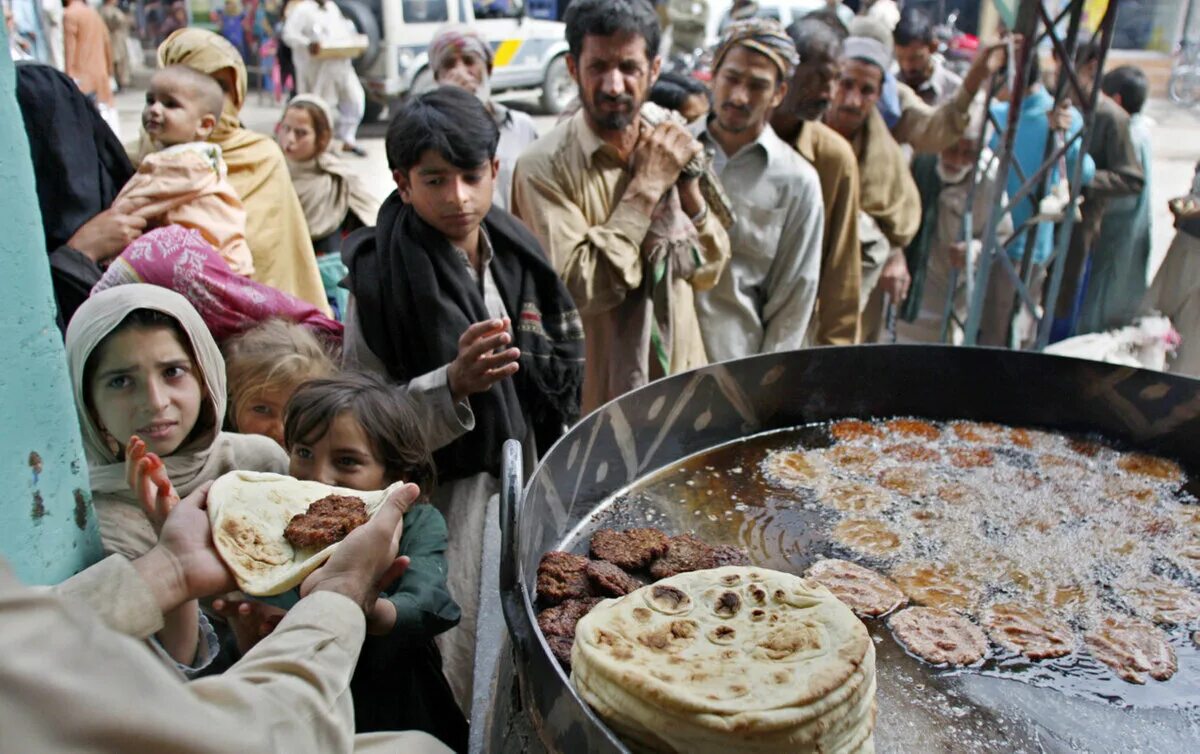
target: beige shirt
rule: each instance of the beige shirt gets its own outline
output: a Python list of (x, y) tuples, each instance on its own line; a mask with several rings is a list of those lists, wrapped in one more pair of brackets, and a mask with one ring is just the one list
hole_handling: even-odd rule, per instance
[(112, 50), (108, 29), (98, 13), (84, 2), (74, 2), (66, 7), (63, 18), (65, 65), (65, 72), (78, 83), (80, 91), (86, 94), (95, 94), (98, 103), (111, 106), (114, 100), (110, 78), (112, 74)]
[(892, 134), (898, 143), (911, 146), (914, 151), (920, 153), (936, 153), (952, 145), (962, 136), (968, 125), (970, 108), (973, 98), (961, 87), (950, 97), (937, 106), (929, 106), (911, 87), (897, 81), (901, 110), (900, 119), (892, 130)]
[(859, 342), (861, 334), (860, 319), (860, 296), (862, 273), (858, 226), (860, 184), (856, 156), (850, 144), (833, 129), (818, 121), (809, 121), (804, 124), (793, 145), (799, 154), (814, 166), (819, 177), (824, 207), (824, 229), (815, 321), (810, 330), (809, 343), (813, 345), (851, 345)]
[(715, 287), (697, 295), (697, 308), (707, 353), (713, 362), (766, 353), (802, 348), (816, 302), (821, 263), (824, 216), (820, 182), (814, 167), (779, 138), (769, 124), (757, 139), (728, 157), (709, 129), (700, 138), (715, 150), (714, 166), (734, 208), (735, 224), (728, 230), (732, 254), (729, 266)]
[[(640, 368), (636, 365), (612, 364), (612, 354), (625, 350), (615, 345), (629, 334), (615, 311), (628, 295), (642, 288), (643, 274), (650, 272), (643, 262), (642, 244), (651, 224), (651, 218), (621, 198), (632, 177), (626, 162), (587, 125), (582, 109), (536, 142), (519, 159), (514, 176), (512, 212), (532, 229), (564, 280), (581, 314), (586, 336), (586, 365), (582, 402), (584, 414), (637, 385), (620, 379), (617, 373), (627, 369), (632, 374)], [(696, 314), (694, 291), (708, 290), (715, 286), (730, 256), (729, 236), (710, 212), (698, 225), (699, 248), (695, 273), (671, 281), (671, 348), (668, 371), (676, 374), (708, 363)]]
[(50, 591), (29, 589), (18, 582), (4, 561), (0, 561), (0, 715), (5, 747), (31, 752), (337, 752), (364, 751), (447, 752), (447, 748), (426, 735), (410, 733), (355, 737), (349, 683), (366, 632), (362, 609), (343, 596), (324, 591), (301, 600), (269, 635), (224, 674), (184, 683), (138, 640), (163, 626), (163, 617), (147, 586), (127, 560), (114, 555)]

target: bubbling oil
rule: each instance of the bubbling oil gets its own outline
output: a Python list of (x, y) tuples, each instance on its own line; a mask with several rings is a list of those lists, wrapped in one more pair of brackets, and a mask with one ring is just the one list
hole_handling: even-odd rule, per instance
[[(1185, 472), (1171, 461), (1122, 451), (1101, 439), (971, 422), (934, 423), (901, 418), (889, 422), (825, 423), (763, 434), (720, 446), (667, 467), (618, 495), (608, 517), (633, 517), (674, 533), (690, 531), (707, 540), (744, 546), (755, 564), (799, 574), (822, 556), (849, 559), (893, 577), (917, 605), (938, 602), (979, 622), (992, 604), (1018, 602), (1046, 610), (1068, 622), (1076, 634), (1074, 652), (1057, 659), (1033, 661), (993, 644), (988, 659), (970, 669), (933, 668), (907, 655), (891, 637), (884, 619), (866, 619), (880, 653), (880, 730), (900, 700), (886, 701), (888, 686), (924, 678), (945, 697), (984, 687), (945, 681), (968, 676), (1016, 682), (1115, 708), (1176, 711), (1184, 740), (1200, 734), (1200, 654), (1191, 637), (1200, 624), (1200, 508)], [(1180, 665), (1173, 679), (1138, 686), (1127, 683), (1089, 654), (1081, 637), (1107, 615), (1135, 616), (1157, 624), (1167, 635)], [(996, 742), (992, 731), (975, 744), (955, 738), (964, 750), (989, 750)], [(921, 713), (936, 720), (946, 710), (930, 708)], [(1024, 746), (1016, 738), (1000, 736), (1011, 746)], [(1037, 718), (1036, 709), (1019, 713)]]

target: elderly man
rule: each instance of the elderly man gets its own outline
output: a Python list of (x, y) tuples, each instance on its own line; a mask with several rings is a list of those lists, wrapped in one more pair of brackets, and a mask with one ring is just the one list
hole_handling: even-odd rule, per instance
[(431, 68), (437, 84), (456, 86), (472, 93), (482, 102), (496, 122), (500, 135), (496, 156), (500, 165), (495, 185), (494, 205), (506, 210), (510, 207), (512, 178), (517, 159), (538, 136), (534, 121), (528, 114), (508, 108), (492, 99), (490, 79), (493, 69), (494, 54), (491, 48), (478, 32), (467, 28), (450, 28), (440, 32), (431, 43), (428, 53)]
[(443, 753), (451, 751), (426, 733), (401, 731), (354, 736), (354, 712), (348, 686), (365, 636), (365, 614), (376, 603), (379, 582), (394, 580), (405, 567), (407, 558), (395, 560), (404, 512), (420, 492), (411, 484), (388, 499), (375, 517), (345, 538), (331, 558), (300, 585), (301, 599), (270, 634), (223, 674), (185, 683), (175, 665), (140, 640), (161, 628), (165, 614), (189, 601), (230, 591), (237, 587), (212, 544), (205, 487), (177, 504), (165, 521), (157, 546), (133, 562), (114, 554), (48, 592), (22, 586), (0, 559), (0, 724), (7, 744), (20, 751), (365, 752)]
[[(956, 322), (950, 321), (943, 340), (942, 324), (951, 290), (951, 281), (957, 268), (959, 273), (953, 293), (952, 311), (958, 323), (966, 323), (967, 313), (965, 262), (968, 254), (976, 255), (997, 190), (1004, 191), (999, 180), (998, 166), (987, 149), (980, 150), (984, 117), (980, 109), (960, 141), (936, 155), (919, 155), (914, 159), (912, 169), (923, 207), (921, 226), (917, 236), (905, 252), (913, 279), (897, 325), (897, 339), (902, 342), (962, 342), (964, 332)], [(962, 239), (964, 218), (970, 200), (972, 213), (971, 244)], [(1012, 232), (1011, 215), (1004, 214), (997, 229), (1000, 239), (1005, 240)], [(996, 277), (1007, 274), (997, 265), (990, 273)], [(979, 174), (974, 189), (971, 179), (973, 170)], [(1008, 302), (1012, 300), (1010, 288)]]
[(787, 29), (797, 48), (799, 61), (781, 105), (774, 110), (771, 127), (817, 170), (820, 181), (824, 212), (821, 264), (815, 318), (809, 329), (808, 343), (816, 345), (848, 345), (857, 343), (860, 337), (860, 298), (862, 265), (858, 233), (859, 195), (859, 177), (856, 157), (848, 142), (820, 120), (830, 105), (831, 86), (838, 75), (842, 41), (824, 22), (804, 18)]
[(769, 112), (782, 102), (798, 58), (792, 40), (776, 20), (756, 19), (732, 23), (723, 37), (714, 57), (713, 92), (716, 110), (699, 138), (714, 148), (716, 171), (734, 206), (734, 224), (730, 229), (731, 261), (716, 287), (697, 296), (697, 309), (709, 359), (719, 361), (761, 353), (801, 348), (816, 302), (824, 218), (819, 179), (814, 168), (777, 135), (768, 123)]
[(825, 115), (826, 122), (851, 143), (858, 160), (860, 175), (860, 240), (863, 250), (863, 278), (862, 293), (864, 339), (869, 341), (877, 338), (881, 330), (885, 294), (895, 306), (904, 301), (911, 281), (903, 250), (917, 234), (921, 218), (920, 197), (910, 172), (905, 154), (890, 133), (876, 106), (891, 59), (889, 51), (876, 38), (851, 36), (845, 40), (839, 78), (835, 87), (833, 106)]
[(693, 296), (716, 285), (729, 256), (729, 238), (701, 192), (694, 160), (703, 153), (703, 146), (670, 114), (645, 100), (661, 66), (658, 21), (647, 0), (574, 0), (567, 13), (568, 69), (580, 88), (581, 109), (535, 143), (518, 161), (513, 188), (513, 212), (533, 230), (565, 281), (582, 315), (586, 339), (586, 368), (581, 409), (585, 412), (651, 380), (708, 363)]

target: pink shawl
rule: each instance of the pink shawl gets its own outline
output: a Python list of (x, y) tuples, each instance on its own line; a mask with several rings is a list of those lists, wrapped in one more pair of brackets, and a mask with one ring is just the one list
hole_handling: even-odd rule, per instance
[(314, 306), (302, 300), (234, 273), (217, 251), (196, 231), (172, 225), (148, 232), (127, 247), (92, 290), (92, 295), (115, 286), (134, 283), (146, 283), (174, 290), (184, 296), (197, 310), (217, 341), (222, 341), (272, 317), (281, 317), (305, 326), (324, 336), (340, 340), (343, 329), (342, 324), (324, 315)]

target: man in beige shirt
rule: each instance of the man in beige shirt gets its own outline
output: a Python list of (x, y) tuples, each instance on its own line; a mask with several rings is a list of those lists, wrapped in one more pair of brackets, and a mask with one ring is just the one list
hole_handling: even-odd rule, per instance
[(807, 342), (813, 345), (853, 345), (860, 339), (860, 297), (862, 266), (858, 234), (859, 184), (857, 160), (849, 143), (820, 120), (830, 104), (833, 82), (838, 78), (841, 41), (822, 20), (803, 19), (788, 28), (800, 58), (783, 101), (772, 115), (771, 124), (775, 131), (815, 168), (819, 177), (824, 207), (824, 227), (816, 311)]
[(49, 591), (22, 586), (0, 560), (0, 725), (6, 750), (33, 752), (402, 752), (420, 754), (451, 751), (427, 734), (414, 732), (355, 735), (349, 684), (365, 634), (365, 611), (378, 597), (377, 583), (406, 565), (396, 558), (403, 512), (420, 492), (411, 484), (391, 498), (369, 523), (351, 533), (324, 566), (304, 580), (299, 601), (271, 634), (222, 675), (185, 683), (171, 667), (140, 641), (163, 627), (163, 614), (188, 601), (232, 590), (236, 585), (212, 546), (208, 515), (204, 508), (207, 486), (178, 504), (165, 523), (157, 547), (133, 562), (114, 555)]
[(586, 366), (582, 402), (583, 413), (654, 379), (707, 364), (693, 294), (714, 287), (731, 253), (726, 232), (708, 208), (696, 179), (680, 175), (703, 148), (681, 124), (668, 120), (651, 127), (644, 116), (654, 105), (644, 102), (660, 68), (658, 21), (646, 0), (576, 0), (567, 12), (568, 69), (580, 88), (581, 109), (537, 142), (518, 160), (513, 184), (513, 212), (534, 232), (566, 282), (582, 316), (586, 339)]
[(876, 106), (891, 59), (890, 52), (874, 38), (850, 36), (844, 43), (840, 75), (836, 85), (832, 105), (825, 117), (826, 123), (850, 142), (858, 159), (860, 178), (860, 241), (863, 257), (862, 305), (863, 303), (863, 340), (872, 341), (878, 336), (882, 322), (884, 293), (896, 306), (905, 300), (911, 280), (903, 251), (916, 235), (921, 219), (920, 195), (909, 171), (908, 160), (890, 133)]

